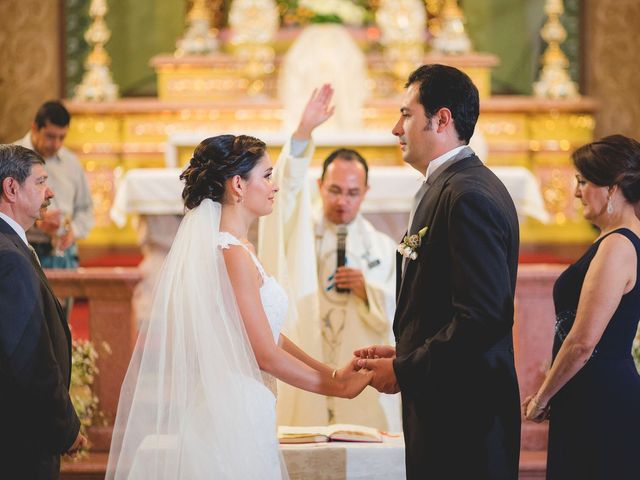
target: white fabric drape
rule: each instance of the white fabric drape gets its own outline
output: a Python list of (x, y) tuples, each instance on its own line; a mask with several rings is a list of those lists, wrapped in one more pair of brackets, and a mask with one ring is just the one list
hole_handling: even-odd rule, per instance
[(279, 452), (275, 427), (275, 397), (264, 385), (240, 316), (218, 242), (221, 205), (206, 199), (202, 204), (185, 215), (159, 277), (149, 323), (143, 326), (121, 391), (107, 471), (107, 479), (230, 479), (234, 478), (279, 479), (287, 475)]
[(352, 131), (362, 128), (362, 113), (364, 102), (367, 97), (367, 69), (365, 56), (344, 26), (333, 24), (313, 24), (306, 27), (288, 50), (281, 65), (278, 83), (278, 93), (284, 105), (284, 131), (292, 131), (295, 127), (294, 122), (299, 118), (313, 89), (319, 87), (324, 83), (331, 83), (335, 91), (333, 99), (335, 106), (334, 115), (320, 128), (335, 131)]

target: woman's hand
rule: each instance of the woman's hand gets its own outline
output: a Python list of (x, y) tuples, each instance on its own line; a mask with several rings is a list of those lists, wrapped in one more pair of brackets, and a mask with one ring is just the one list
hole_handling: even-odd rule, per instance
[(522, 404), (522, 413), (525, 419), (538, 423), (540, 423), (547, 419), (549, 415), (549, 405), (538, 400), (537, 395), (530, 395), (526, 397)]
[(373, 374), (373, 372), (366, 370), (356, 370), (356, 358), (354, 358), (344, 367), (336, 371), (336, 374), (334, 378), (339, 384), (339, 393), (335, 396), (352, 399), (361, 393), (371, 381)]

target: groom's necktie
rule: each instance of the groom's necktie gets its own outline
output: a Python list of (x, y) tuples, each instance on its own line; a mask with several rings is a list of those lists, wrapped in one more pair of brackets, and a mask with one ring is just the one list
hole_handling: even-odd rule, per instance
[[(411, 227), (415, 213), (417, 208), (427, 191), (429, 186), (428, 180), (425, 180), (414, 196), (414, 200), (410, 214), (407, 229), (407, 236), (411, 235)], [(402, 271), (403, 276), (406, 266), (407, 258), (403, 256)]]
[(429, 182), (425, 179), (424, 181), (414, 196), (414, 200), (410, 214), (407, 229), (407, 235), (411, 235), (411, 227), (416, 210), (421, 201), (429, 187)]

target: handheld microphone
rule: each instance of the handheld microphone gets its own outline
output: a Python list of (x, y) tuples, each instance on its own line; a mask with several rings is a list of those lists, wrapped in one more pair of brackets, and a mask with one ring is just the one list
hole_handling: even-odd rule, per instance
[[(344, 225), (338, 225), (336, 234), (337, 238), (337, 268), (344, 266), (346, 262), (346, 247), (347, 227)], [(336, 286), (336, 292), (341, 293), (346, 293), (350, 292), (350, 289), (340, 288)]]

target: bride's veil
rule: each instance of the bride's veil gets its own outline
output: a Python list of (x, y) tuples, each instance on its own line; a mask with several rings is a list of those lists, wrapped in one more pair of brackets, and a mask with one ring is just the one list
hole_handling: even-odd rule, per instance
[(218, 242), (221, 205), (205, 199), (200, 205), (186, 213), (158, 279), (149, 323), (142, 327), (121, 391), (107, 470), (107, 479), (186, 479), (215, 478), (278, 479), (286, 475), (279, 453), (275, 428), (275, 397), (264, 385), (241, 319)]

